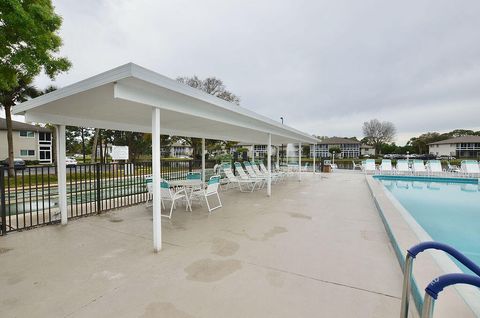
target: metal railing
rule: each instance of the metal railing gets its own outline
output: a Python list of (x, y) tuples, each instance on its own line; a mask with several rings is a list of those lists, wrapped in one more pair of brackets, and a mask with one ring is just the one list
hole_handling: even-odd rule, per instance
[[(67, 168), (67, 212), (68, 218), (74, 218), (86, 216), (118, 208), (137, 204), (146, 201), (148, 193), (145, 184), (145, 176), (150, 175), (152, 170), (151, 161), (142, 163), (132, 163), (82, 164)], [(58, 190), (56, 166), (37, 166), (15, 171), (14, 175), (8, 176), (8, 168), (0, 167), (0, 194), (1, 198), (0, 217), (0, 232), (3, 236), (8, 232), (28, 229), (41, 225), (56, 223), (60, 222), (60, 212), (58, 202)], [(201, 170), (201, 160), (167, 160), (161, 160), (162, 178), (170, 180), (181, 179), (185, 178), (188, 172)], [(212, 160), (206, 160), (206, 168), (211, 170), (217, 162)]]
[(431, 249), (442, 251), (451, 256), (478, 276), (474, 276), (463, 274), (447, 274), (433, 280), (426, 288), (421, 317), (423, 318), (432, 317), (433, 313), (433, 305), (439, 293), (446, 287), (455, 284), (468, 284), (480, 287), (480, 267), (463, 254), (454, 248), (446, 244), (433, 241), (426, 241), (418, 244), (407, 250), (407, 254), (405, 259), (401, 306), (400, 315), (401, 318), (408, 318), (409, 304), (412, 282), (412, 275), (413, 263), (418, 254)]

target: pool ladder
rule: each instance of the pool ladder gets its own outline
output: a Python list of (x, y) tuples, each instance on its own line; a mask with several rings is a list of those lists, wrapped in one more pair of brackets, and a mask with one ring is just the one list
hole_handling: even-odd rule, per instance
[(434, 305), (439, 293), (445, 288), (457, 284), (467, 284), (480, 288), (480, 267), (464, 255), (457, 250), (450, 246), (439, 242), (427, 241), (414, 246), (407, 250), (407, 255), (405, 260), (404, 275), (401, 306), (400, 318), (408, 318), (409, 303), (411, 288), (411, 281), (413, 262), (417, 255), (422, 252), (429, 249), (441, 250), (453, 257), (477, 275), (478, 276), (460, 273), (446, 274), (435, 278), (426, 288), (423, 303), (421, 318), (433, 318)]

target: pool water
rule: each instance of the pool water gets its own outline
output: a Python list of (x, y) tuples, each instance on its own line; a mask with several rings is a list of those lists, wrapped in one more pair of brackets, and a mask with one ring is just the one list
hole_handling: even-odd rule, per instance
[[(465, 180), (425, 178), (409, 178), (377, 177), (379, 180), (430, 236), (433, 240), (448, 244), (456, 248), (480, 266), (480, 186), (478, 180), (474, 179)], [(468, 272), (465, 267), (459, 266), (463, 271)]]

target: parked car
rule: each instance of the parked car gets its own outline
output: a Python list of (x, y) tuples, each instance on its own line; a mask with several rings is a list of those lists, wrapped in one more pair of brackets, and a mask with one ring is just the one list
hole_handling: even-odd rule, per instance
[[(18, 158), (14, 158), (14, 168), (17, 170), (24, 170), (26, 166), (25, 161), (22, 159)], [(2, 165), (5, 167), (8, 167), (9, 163), (8, 158), (2, 161)]]
[(439, 157), (438, 155), (436, 159), (441, 160), (456, 160), (456, 157), (452, 156), (444, 155), (440, 155)]
[(77, 162), (75, 158), (71, 157), (67, 157), (66, 160), (66, 166), (69, 167), (75, 167), (77, 164)]

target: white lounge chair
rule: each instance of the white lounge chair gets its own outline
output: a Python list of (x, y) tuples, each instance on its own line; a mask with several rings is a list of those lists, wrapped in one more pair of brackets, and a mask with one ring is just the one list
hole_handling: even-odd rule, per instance
[(373, 159), (367, 159), (365, 162), (364, 169), (363, 169), (365, 173), (376, 173), (377, 169), (376, 170), (375, 160)]
[[(284, 173), (272, 171), (272, 181), (276, 182), (284, 179)], [(260, 168), (263, 173), (268, 175), (268, 170), (265, 166), (263, 162), (261, 162), (259, 166), (260, 166)]]
[(257, 188), (263, 188), (265, 182), (265, 178), (253, 178), (248, 175), (247, 174), (240, 163), (239, 162), (235, 162), (234, 165), (235, 165), (235, 169), (237, 173), (239, 178), (243, 180), (247, 180), (251, 182), (254, 181), (256, 181), (257, 182), (259, 187)]
[(309, 164), (307, 161), (302, 168), (302, 169), (303, 172), (307, 172), (309, 169)]
[(380, 172), (383, 174), (392, 174), (393, 172), (393, 168), (390, 159), (382, 159), (382, 161), (380, 167)]
[(456, 165), (453, 165), (449, 163), (451, 162), (447, 162), (448, 167), (447, 170), (448, 172), (453, 174), (457, 174), (462, 172), (460, 168)]
[(444, 173), (444, 172), (441, 165), (441, 161), (439, 160), (429, 160), (427, 164), (428, 172), (431, 175), (440, 175)]
[(362, 163), (358, 163), (358, 164), (354, 162), (356, 161), (352, 160), (352, 164), (353, 164), (352, 170), (356, 170), (358, 168), (361, 170), (363, 170), (362, 165)]
[(243, 192), (253, 192), (258, 184), (259, 186), (261, 182), (262, 181), (246, 178), (248, 179), (243, 179), (239, 177), (235, 176), (231, 168), (229, 166), (228, 168), (224, 167), (223, 170), (227, 178), (228, 182), (227, 189), (229, 185), (233, 185), (233, 186), (237, 185), (240, 191)]
[(266, 181), (268, 177), (262, 174), (258, 175), (257, 174), (254, 170), (250, 162), (246, 161), (244, 161), (243, 164), (247, 173), (250, 178), (255, 179), (260, 179)]
[(475, 177), (480, 176), (480, 167), (478, 161), (474, 160), (463, 160), (461, 163), (461, 170), (465, 175), (466, 176), (471, 177)]
[(410, 174), (411, 172), (410, 167), (409, 169), (408, 161), (406, 160), (398, 160), (396, 166), (396, 173), (403, 174)]
[(425, 175), (427, 172), (425, 165), (423, 160), (413, 160), (412, 169), (414, 174), (419, 175)]
[[(192, 192), (191, 197), (192, 199), (196, 199), (205, 200), (209, 213), (210, 213), (214, 210), (222, 207), (222, 203), (219, 195), (218, 190), (220, 183), (220, 178), (219, 174), (214, 176), (210, 177), (206, 188), (197, 189)], [(211, 206), (208, 198), (212, 196), (216, 196), (219, 203), (215, 206)]]

